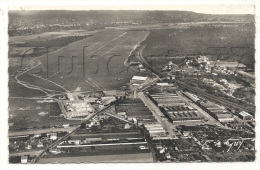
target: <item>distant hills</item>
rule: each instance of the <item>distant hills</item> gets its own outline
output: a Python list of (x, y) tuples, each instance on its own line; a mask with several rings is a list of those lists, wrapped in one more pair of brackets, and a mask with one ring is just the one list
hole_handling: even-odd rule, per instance
[(222, 15), (204, 14), (187, 11), (145, 11), (121, 10), (117, 11), (101, 10), (79, 11), (57, 10), (46, 10), (44, 11), (9, 11), (9, 27), (22, 27), (20, 26), (29, 27), (42, 24), (44, 25), (59, 24), (101, 24), (105, 26), (112, 26), (115, 24), (126, 24), (124, 25), (133, 24), (143, 25), (145, 24), (168, 23), (186, 22), (219, 21), (229, 21), (254, 22), (254, 15)]

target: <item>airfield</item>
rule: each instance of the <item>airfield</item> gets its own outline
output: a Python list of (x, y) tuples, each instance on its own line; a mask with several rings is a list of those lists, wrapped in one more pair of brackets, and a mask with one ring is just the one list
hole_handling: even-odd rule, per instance
[[(126, 63), (127, 59), (140, 42), (142, 42), (146, 38), (150, 31), (104, 31), (84, 39), (70, 44), (55, 51), (49, 53), (47, 57), (47, 54), (42, 56), (28, 59), (24, 58), (25, 65), (33, 62), (35, 64), (16, 76), (18, 82), (32, 85), (37, 89), (44, 90), (52, 90), (58, 92), (81, 91), (113, 89), (121, 87), (127, 83), (135, 73), (131, 68), (127, 68)], [(84, 49), (84, 60), (83, 57), (83, 47)], [(47, 63), (47, 59), (48, 57), (48, 66)], [(85, 62), (83, 67), (83, 61)]]

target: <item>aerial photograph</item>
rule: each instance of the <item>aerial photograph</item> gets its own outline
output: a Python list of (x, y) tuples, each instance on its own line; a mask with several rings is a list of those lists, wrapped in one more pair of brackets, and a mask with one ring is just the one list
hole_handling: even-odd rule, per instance
[(172, 164), (180, 162), (254, 162), (256, 158), (255, 133), (255, 93), (255, 40), (256, 26), (254, 5), (244, 5), (243, 9), (249, 9), (248, 13), (218, 13), (200, 12), (196, 9), (206, 8), (206, 6), (189, 6), (189, 10), (168, 10), (101, 10), (65, 9), (9, 8), (8, 13), (8, 144), (8, 164), (115, 163), (150, 163), (171, 162)]

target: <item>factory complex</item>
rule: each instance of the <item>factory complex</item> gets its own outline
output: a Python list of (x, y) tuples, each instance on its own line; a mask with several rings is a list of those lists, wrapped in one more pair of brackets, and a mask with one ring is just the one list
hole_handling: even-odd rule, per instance
[(189, 106), (172, 106), (170, 107), (164, 106), (160, 108), (162, 111), (169, 120), (169, 121), (173, 123), (174, 122), (185, 122), (194, 121), (192, 122), (198, 121), (202, 121), (204, 119), (202, 115), (195, 109)]

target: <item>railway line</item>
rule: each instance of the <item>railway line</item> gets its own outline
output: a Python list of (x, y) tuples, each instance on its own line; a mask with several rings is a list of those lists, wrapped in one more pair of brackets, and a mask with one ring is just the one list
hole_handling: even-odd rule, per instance
[[(251, 106), (245, 107), (242, 106), (238, 104), (227, 100), (221, 99), (215, 96), (204, 92), (205, 91), (199, 90), (193, 87), (186, 84), (185, 83), (178, 80), (173, 80), (171, 81), (175, 81), (178, 85), (188, 89), (190, 89), (188, 90), (194, 93), (199, 94), (199, 96), (203, 97), (206, 99), (210, 99), (210, 100), (220, 104), (227, 107), (237, 108), (237, 109), (249, 112), (250, 114), (254, 116), (255, 112), (255, 108)], [(155, 74), (160, 78), (165, 78), (165, 75), (158, 71), (152, 68), (147, 62), (142, 55), (142, 52), (146, 45), (143, 45), (137, 52), (137, 57), (140, 63), (141, 63), (148, 69)]]

